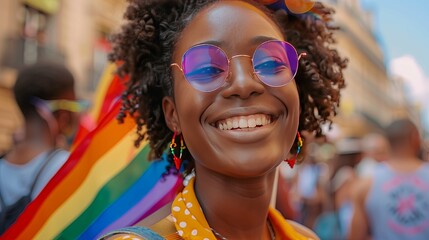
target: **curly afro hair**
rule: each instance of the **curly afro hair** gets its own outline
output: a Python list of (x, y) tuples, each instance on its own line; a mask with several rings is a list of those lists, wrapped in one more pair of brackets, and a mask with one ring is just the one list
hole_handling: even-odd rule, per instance
[[(162, 107), (163, 96), (173, 96), (173, 84), (170, 65), (175, 44), (184, 28), (200, 10), (216, 2), (216, 0), (129, 0), (129, 5), (125, 14), (126, 22), (120, 32), (112, 37), (114, 48), (109, 57), (111, 61), (122, 63), (117, 71), (120, 76), (129, 75), (128, 86), (122, 97), (123, 105), (118, 117), (120, 121), (127, 115), (133, 116), (138, 126), (137, 132), (138, 136), (135, 143), (137, 146), (143, 139), (148, 138), (155, 157), (160, 157), (167, 146), (173, 134), (166, 125)], [(316, 3), (311, 13), (292, 15), (283, 10), (271, 11), (256, 1), (247, 0), (251, 4), (257, 6), (276, 22), (285, 34), (285, 39), (293, 45), (299, 53), (304, 52), (308, 55), (300, 60), (298, 71), (295, 78), (299, 93), (301, 106), (299, 130), (304, 130), (314, 133), (317, 137), (322, 135), (321, 124), (332, 123), (331, 118), (336, 115), (340, 99), (340, 90), (345, 87), (343, 71), (347, 64), (347, 60), (341, 58), (336, 50), (331, 47), (334, 42), (333, 33), (337, 28), (331, 25), (333, 10), (320, 3)]]

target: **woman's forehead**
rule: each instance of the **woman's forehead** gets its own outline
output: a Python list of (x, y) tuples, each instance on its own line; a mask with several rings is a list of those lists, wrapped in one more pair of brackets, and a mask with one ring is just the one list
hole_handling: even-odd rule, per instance
[(221, 1), (215, 3), (209, 7), (200, 11), (184, 29), (177, 43), (176, 48), (175, 55), (180, 56), (189, 48), (198, 44), (209, 42), (218, 42), (220, 47), (232, 50), (241, 51), (250, 45), (258, 45), (258, 39), (270, 38), (279, 39), (283, 39), (282, 33), (277, 25), (263, 12), (254, 6), (242, 1)]

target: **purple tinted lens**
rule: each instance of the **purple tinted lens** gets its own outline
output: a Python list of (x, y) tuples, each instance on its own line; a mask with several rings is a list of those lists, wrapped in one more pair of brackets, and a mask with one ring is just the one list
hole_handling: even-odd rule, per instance
[(226, 55), (218, 46), (204, 44), (192, 47), (185, 53), (182, 59), (182, 67), (186, 80), (196, 89), (205, 92), (209, 92), (215, 90), (223, 85), (228, 74), (228, 60)]
[(297, 71), (298, 61), (298, 55), (295, 49), (292, 45), (288, 43), (283, 41), (273, 40), (261, 44), (255, 51), (253, 58), (253, 65), (255, 72), (261, 81), (270, 86), (277, 87), (283, 86), (289, 83), (294, 77)]

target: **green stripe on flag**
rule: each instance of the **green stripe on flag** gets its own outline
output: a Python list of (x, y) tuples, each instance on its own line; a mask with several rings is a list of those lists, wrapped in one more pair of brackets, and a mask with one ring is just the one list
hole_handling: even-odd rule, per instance
[(138, 180), (141, 175), (148, 167), (151, 163), (146, 159), (150, 150), (149, 144), (146, 145), (134, 158), (129, 165), (113, 178), (106, 183), (100, 190), (90, 205), (69, 225), (58, 235), (54, 239), (77, 239), (86, 229), (103, 211), (120, 197), (134, 182)]

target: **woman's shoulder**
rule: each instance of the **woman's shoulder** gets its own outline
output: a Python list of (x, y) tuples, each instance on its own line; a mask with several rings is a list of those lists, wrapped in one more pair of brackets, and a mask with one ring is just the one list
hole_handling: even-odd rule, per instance
[(136, 226), (128, 227), (113, 231), (97, 239), (99, 240), (126, 240), (130, 239), (149, 240), (180, 240), (182, 239), (176, 232), (173, 221), (171, 216), (168, 216), (152, 226), (148, 228), (140, 226)]
[(100, 240), (125, 240), (129, 239), (148, 240), (165, 240), (162, 236), (148, 228), (137, 226), (133, 226), (131, 227), (127, 227), (110, 232), (97, 239)]
[(134, 226), (130, 227), (126, 227), (121, 229), (110, 232), (97, 240), (118, 240), (141, 239), (145, 240), (147, 239), (151, 240), (160, 239), (173, 240), (177, 240), (181, 239), (176, 233), (174, 224), (173, 219), (169, 210), (172, 207), (168, 204), (163, 207), (148, 217), (143, 220), (139, 222)]
[(294, 229), (296, 231), (302, 235), (306, 237), (310, 240), (319, 240), (319, 237), (310, 229), (305, 226), (298, 223), (294, 221), (290, 220), (286, 220)]

